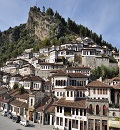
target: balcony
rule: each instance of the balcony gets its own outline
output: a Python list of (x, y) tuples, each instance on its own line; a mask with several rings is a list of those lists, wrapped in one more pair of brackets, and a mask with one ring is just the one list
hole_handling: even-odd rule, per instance
[(64, 112), (64, 116), (71, 116), (71, 113), (69, 112)]

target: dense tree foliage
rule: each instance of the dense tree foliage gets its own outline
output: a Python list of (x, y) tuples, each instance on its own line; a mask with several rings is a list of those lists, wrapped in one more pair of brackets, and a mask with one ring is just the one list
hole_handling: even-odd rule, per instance
[(54, 11), (50, 8), (49, 7), (46, 11), (46, 14), (52, 16), (54, 15)]
[(102, 66), (98, 66), (94, 71), (93, 69), (92, 75), (96, 77), (97, 78), (102, 77), (103, 79), (108, 78), (114, 78), (112, 77), (118, 76), (119, 72), (119, 69), (117, 68), (111, 67), (107, 67), (103, 65)]
[(25, 93), (25, 91), (24, 86), (21, 86), (19, 90), (20, 95), (21, 94)]
[(15, 89), (19, 88), (18, 84), (15, 83), (13, 86), (13, 89)]

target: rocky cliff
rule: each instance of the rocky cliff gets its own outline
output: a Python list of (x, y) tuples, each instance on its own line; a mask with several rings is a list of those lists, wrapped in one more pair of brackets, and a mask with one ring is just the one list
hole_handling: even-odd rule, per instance
[(29, 34), (33, 36), (34, 35), (38, 37), (39, 39), (44, 40), (45, 38), (49, 38), (53, 36), (58, 35), (61, 33), (61, 29), (62, 27), (60, 21), (59, 21), (52, 16), (50, 16), (43, 12), (41, 12), (39, 8), (35, 7), (31, 7), (29, 13), (28, 20), (26, 26), (26, 27), (29, 31)]

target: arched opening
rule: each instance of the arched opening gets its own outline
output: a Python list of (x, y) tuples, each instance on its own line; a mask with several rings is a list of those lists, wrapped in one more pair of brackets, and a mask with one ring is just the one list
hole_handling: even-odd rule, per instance
[(100, 111), (99, 105), (96, 105), (96, 115), (98, 115)]
[(93, 114), (93, 107), (91, 103), (89, 106), (89, 114)]
[(104, 104), (103, 109), (103, 115), (106, 115), (106, 106)]

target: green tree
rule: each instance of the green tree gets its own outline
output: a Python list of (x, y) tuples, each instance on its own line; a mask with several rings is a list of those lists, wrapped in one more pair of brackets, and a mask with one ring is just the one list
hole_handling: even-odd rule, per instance
[(50, 8), (49, 7), (46, 11), (46, 14), (52, 16), (54, 15), (54, 13), (52, 9)]
[(50, 46), (50, 40), (47, 38), (42, 42), (43, 46)]
[(43, 5), (43, 10), (41, 11), (45, 13), (45, 7)]
[(15, 89), (19, 88), (18, 84), (15, 83), (13, 86), (13, 89)]
[(24, 86), (21, 86), (19, 90), (20, 95), (21, 94), (25, 93), (25, 91)]

